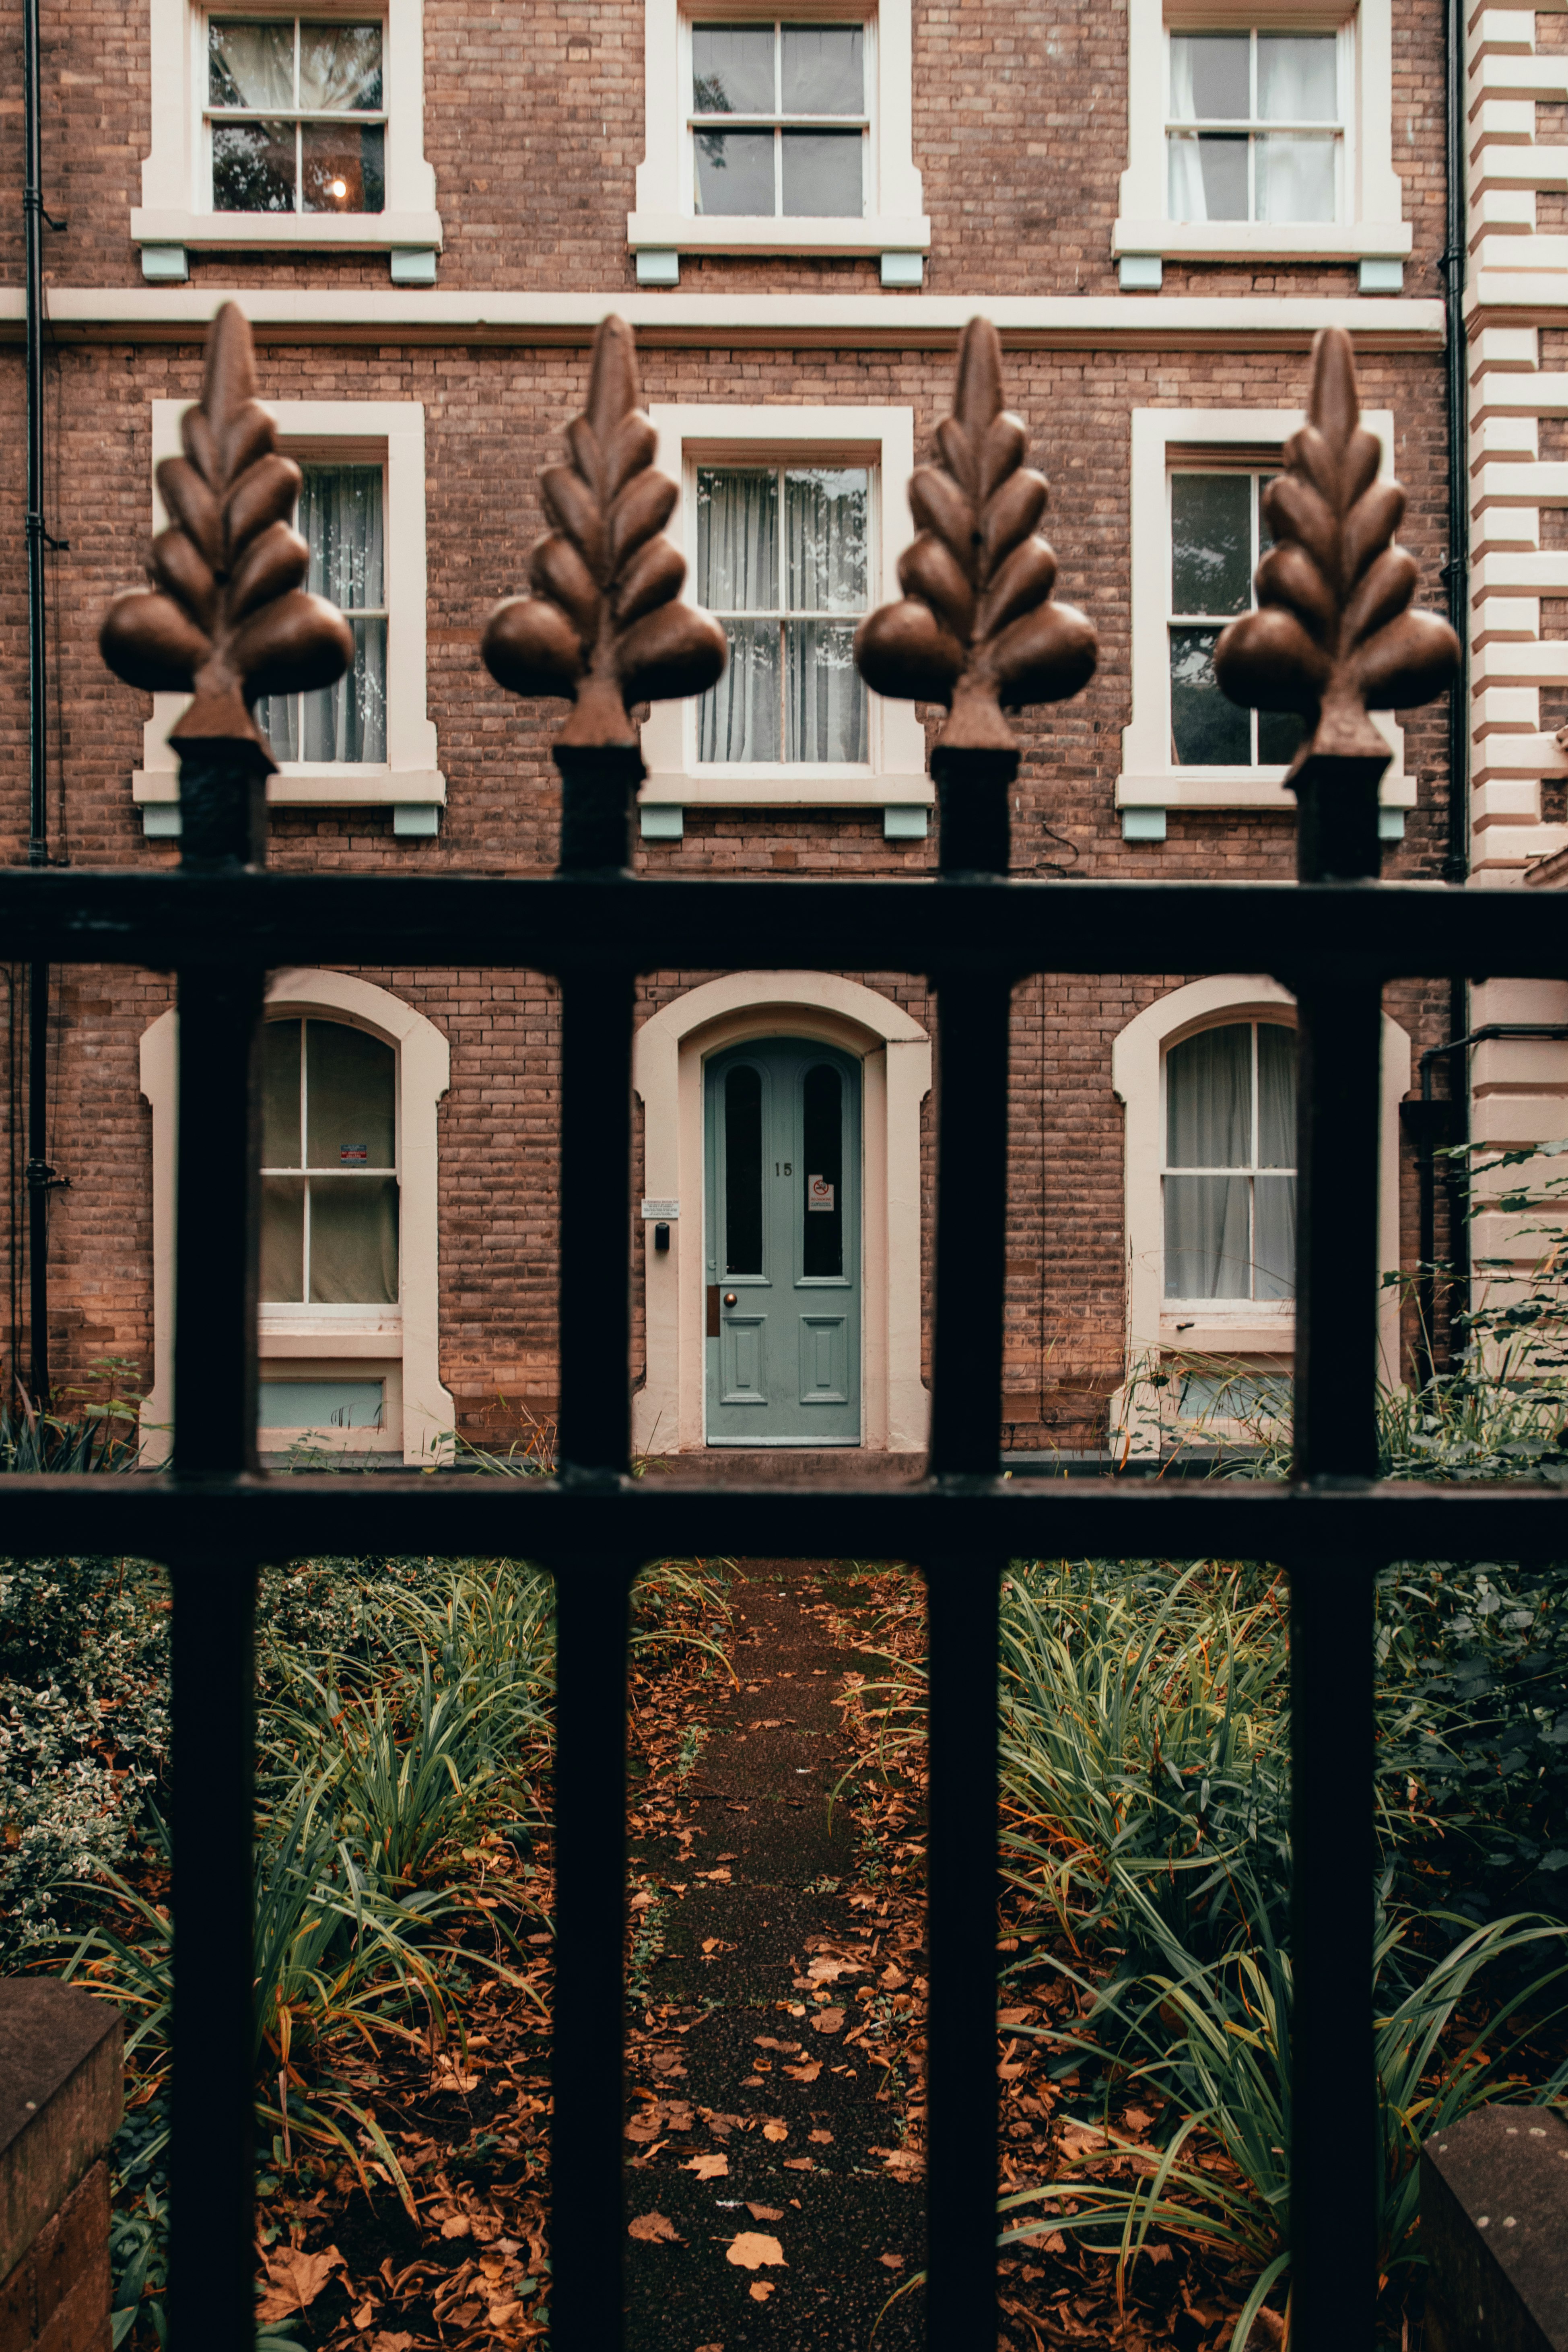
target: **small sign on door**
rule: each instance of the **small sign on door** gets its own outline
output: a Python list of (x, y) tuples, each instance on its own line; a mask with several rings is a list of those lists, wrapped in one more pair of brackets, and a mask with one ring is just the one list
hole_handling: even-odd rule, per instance
[(835, 1205), (836, 1186), (819, 1175), (807, 1175), (807, 1208), (811, 1211), (833, 1212)]

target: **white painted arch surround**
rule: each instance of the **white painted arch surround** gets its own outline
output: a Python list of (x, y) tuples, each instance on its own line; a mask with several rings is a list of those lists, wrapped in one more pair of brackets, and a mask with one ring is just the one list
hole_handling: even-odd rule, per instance
[[(453, 1397), (441, 1384), (438, 1365), (437, 1104), (451, 1082), (448, 1042), (432, 1022), (389, 992), (345, 972), (284, 968), (269, 975), (267, 1004), (350, 1023), (391, 1044), (397, 1057), (396, 1140), (399, 1205), (400, 1302), (395, 1308), (263, 1310), (258, 1340), (262, 1364), (327, 1376), (378, 1375), (385, 1381), (386, 1428), (342, 1434), (343, 1451), (401, 1454), (405, 1464), (427, 1467), (450, 1458), (456, 1417)], [(153, 1108), (153, 1388), (140, 1407), (142, 1466), (154, 1467), (168, 1454), (174, 1423), (174, 1336), (177, 1119), (177, 1012), (171, 1007), (141, 1037), (140, 1088)], [(287, 1449), (291, 1433), (269, 1433), (275, 1449)]]
[[(1163, 1225), (1161, 1184), (1163, 1056), (1172, 1045), (1199, 1030), (1230, 1021), (1294, 1017), (1295, 999), (1280, 983), (1268, 975), (1213, 975), (1177, 989), (1149, 1005), (1120, 1032), (1112, 1050), (1112, 1087), (1125, 1108), (1125, 1241), (1127, 1276), (1126, 1367), (1130, 1380), (1110, 1400), (1110, 1426), (1115, 1442), (1130, 1442), (1133, 1454), (1158, 1452), (1160, 1442), (1159, 1394), (1130, 1377), (1138, 1365), (1173, 1349), (1209, 1356), (1294, 1354), (1294, 1311), (1226, 1301), (1211, 1319), (1180, 1331), (1163, 1310)], [(1400, 1264), (1399, 1168), (1399, 1104), (1412, 1085), (1412, 1045), (1407, 1031), (1384, 1013), (1382, 1019), (1378, 1220), (1379, 1270), (1397, 1270)], [(1400, 1380), (1400, 1307), (1397, 1287), (1380, 1288), (1377, 1305), (1377, 1378), (1392, 1386)]]
[(633, 1397), (633, 1444), (639, 1454), (690, 1453), (705, 1446), (704, 1181), (704, 1066), (710, 1056), (740, 1042), (774, 1034), (809, 1037), (852, 1054), (863, 1067), (862, 1183), (862, 1445), (868, 1451), (915, 1452), (928, 1443), (930, 1398), (921, 1378), (921, 1104), (931, 1087), (931, 1045), (927, 1033), (900, 1005), (863, 985), (826, 972), (736, 972), (694, 988), (648, 1018), (635, 1039), (633, 1084), (645, 1110), (644, 1194), (680, 1201), (668, 1253), (646, 1252), (647, 1377)]

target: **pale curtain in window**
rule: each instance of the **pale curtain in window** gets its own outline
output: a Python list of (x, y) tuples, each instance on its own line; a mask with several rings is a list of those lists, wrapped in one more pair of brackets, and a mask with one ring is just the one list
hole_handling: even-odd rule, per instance
[(263, 1196), (260, 1297), (269, 1304), (387, 1305), (398, 1298), (398, 1187), (395, 1173), (395, 1053), (386, 1043), (342, 1023), (285, 1019), (268, 1023), (263, 1038)]
[(306, 587), (339, 606), (350, 620), (356, 646), (353, 665), (337, 685), (308, 695), (264, 698), (257, 704), (257, 719), (278, 759), (312, 762), (384, 762), (386, 756), (386, 636), (382, 469), (380, 466), (306, 464), (296, 526), (310, 549)]
[(1204, 1031), (1172, 1048), (1166, 1058), (1166, 1165), (1164, 1181), (1164, 1295), (1182, 1299), (1279, 1300), (1292, 1298), (1295, 1286), (1295, 1034), (1282, 1024), (1243, 1023)]
[(698, 599), (722, 621), (730, 646), (729, 669), (699, 705), (699, 759), (705, 762), (864, 763), (869, 755), (867, 694), (851, 659), (854, 629), (867, 604), (869, 482), (866, 468), (739, 469), (702, 467), (698, 476)]

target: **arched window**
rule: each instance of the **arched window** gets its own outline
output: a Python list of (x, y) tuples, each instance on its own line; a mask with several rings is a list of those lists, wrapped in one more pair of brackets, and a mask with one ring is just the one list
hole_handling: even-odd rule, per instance
[(1296, 1036), (1293, 1029), (1279, 1023), (1251, 1020), (1203, 1029), (1170, 1047), (1166, 1053), (1163, 1166), (1164, 1297), (1183, 1303), (1218, 1300), (1272, 1302), (1294, 1298), (1296, 1265)]
[(398, 1300), (398, 1182), (396, 1171), (396, 1055), (389, 1044), (345, 1024), (292, 1014), (269, 1020), (264, 1032), (261, 1285), (262, 1302), (307, 1306), (392, 1305)]

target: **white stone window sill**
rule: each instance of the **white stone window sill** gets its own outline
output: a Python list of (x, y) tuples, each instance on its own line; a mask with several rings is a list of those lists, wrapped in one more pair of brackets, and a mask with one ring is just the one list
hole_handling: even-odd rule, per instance
[[(287, 763), (267, 780), (268, 806), (369, 807), (408, 803), (446, 806), (446, 780), (443, 772), (346, 763)], [(137, 770), (132, 775), (133, 803), (140, 807), (179, 804), (179, 780), (177, 771)]]
[[(1296, 813), (1295, 793), (1285, 787), (1285, 766), (1251, 768), (1191, 766), (1162, 773), (1142, 774), (1124, 772), (1116, 779), (1116, 807), (1222, 808)], [(1416, 805), (1416, 779), (1390, 770), (1380, 785), (1380, 805), (1409, 810)]]
[(1111, 254), (1210, 260), (1360, 260), (1365, 258), (1408, 258), (1413, 249), (1413, 230), (1406, 222), (1284, 225), (1249, 222), (1183, 223), (1120, 218), (1113, 224)]
[(1161, 1349), (1180, 1355), (1290, 1355), (1294, 1348), (1295, 1326), (1293, 1313), (1249, 1316), (1216, 1314), (1202, 1301), (1183, 1309), (1174, 1302), (1166, 1302), (1172, 1311), (1161, 1313), (1159, 1333)]
[(136, 208), (131, 214), (131, 236), (137, 245), (181, 245), (193, 248), (337, 249), (372, 252), (442, 247), (442, 226), (439, 213), (424, 211), (352, 215), (290, 215)]
[(799, 256), (822, 255), (877, 255), (889, 251), (928, 252), (931, 240), (929, 216), (814, 217), (715, 217), (644, 211), (627, 215), (627, 243), (634, 251), (654, 249), (697, 253)]
[(876, 773), (868, 769), (846, 767), (826, 772), (784, 766), (755, 765), (679, 773), (650, 773), (638, 793), (638, 803), (692, 807), (779, 807), (868, 808), (934, 804), (934, 790), (930, 774)]

